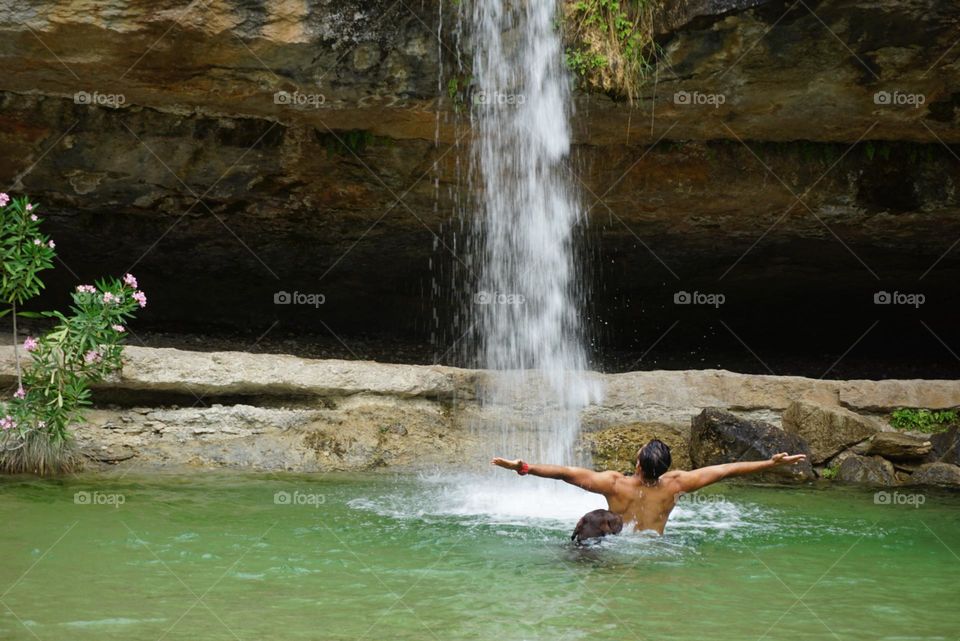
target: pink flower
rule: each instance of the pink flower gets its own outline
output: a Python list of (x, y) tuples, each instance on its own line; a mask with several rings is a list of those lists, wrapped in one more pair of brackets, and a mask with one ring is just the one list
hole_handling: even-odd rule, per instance
[(25, 391), (22, 386), (18, 387), (17, 391), (14, 393), (14, 397), (18, 399), (22, 399), (25, 398)]
[(115, 302), (120, 302), (121, 298), (117, 296), (110, 292), (106, 292), (103, 296), (103, 303), (107, 304)]
[(123, 283), (134, 289), (138, 288), (138, 282), (136, 278), (132, 274), (128, 273), (123, 278)]
[(113, 330), (119, 333), (122, 333), (126, 331), (124, 325), (115, 324), (111, 326)]
[(6, 193), (0, 193), (0, 207), (4, 207), (8, 204), (10, 199), (8, 194)]
[(145, 293), (141, 291), (138, 291), (133, 294), (134, 301), (135, 300), (138, 302), (140, 307), (143, 308), (147, 305), (147, 301)]
[(11, 429), (16, 427), (16, 424), (12, 416), (8, 415), (1, 419), (0, 420), (0, 429), (7, 430)]
[(96, 293), (97, 289), (93, 286), (89, 285), (80, 285), (75, 289), (79, 292), (84, 293)]
[(40, 246), (42, 243), (40, 239), (34, 239), (33, 244), (37, 246)]
[(27, 204), (25, 208), (27, 212), (33, 211), (32, 210), (34, 206), (31, 204)]
[(98, 351), (90, 350), (85, 354), (84, 358), (85, 362), (89, 364), (98, 363), (101, 361), (101, 355)]
[(32, 337), (28, 336), (25, 340), (23, 344), (24, 350), (28, 352), (32, 352), (36, 350), (38, 346), (38, 342)]
[(48, 243), (49, 248), (54, 249), (56, 246), (53, 240), (50, 240)]
[(35, 214), (31, 214), (30, 219), (35, 222), (36, 221), (38, 220), (38, 216)]

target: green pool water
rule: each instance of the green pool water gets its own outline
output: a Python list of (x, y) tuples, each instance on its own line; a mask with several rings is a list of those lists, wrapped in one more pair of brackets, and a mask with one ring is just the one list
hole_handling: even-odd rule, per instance
[(182, 476), (0, 481), (0, 640), (186, 640), (539, 639), (557, 641), (580, 639), (959, 639), (960, 495), (930, 490), (906, 504), (907, 489), (887, 503), (876, 503), (874, 492), (851, 488), (790, 488), (720, 485), (681, 505), (664, 538), (642, 535), (619, 537), (587, 551), (573, 550), (566, 539), (578, 512), (593, 506), (594, 498), (578, 495), (557, 507), (533, 495), (512, 494), (508, 484), (471, 503), (472, 488), (410, 477), (200, 475)]

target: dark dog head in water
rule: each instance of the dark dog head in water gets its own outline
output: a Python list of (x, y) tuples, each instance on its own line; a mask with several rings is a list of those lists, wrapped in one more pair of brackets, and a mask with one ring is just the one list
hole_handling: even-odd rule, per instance
[(618, 534), (622, 531), (623, 525), (622, 517), (608, 510), (598, 509), (585, 514), (578, 522), (571, 537), (576, 545), (584, 545), (587, 540), (602, 537), (611, 534)]

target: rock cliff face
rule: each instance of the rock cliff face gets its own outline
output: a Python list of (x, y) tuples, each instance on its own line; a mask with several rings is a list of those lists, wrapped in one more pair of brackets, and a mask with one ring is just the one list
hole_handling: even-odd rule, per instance
[[(383, 364), (369, 361), (315, 360), (278, 355), (126, 347), (122, 372), (95, 389), (96, 407), (74, 434), (90, 463), (141, 469), (229, 467), (303, 472), (370, 469), (423, 470), (455, 461), (459, 467), (485, 467), (491, 453), (482, 447), (480, 428), (495, 416), (522, 430), (531, 428), (530, 413), (543, 408), (501, 407), (477, 402), (489, 372), (448, 367)], [(950, 408), (960, 406), (960, 381), (834, 381), (705, 370), (593, 375), (605, 391), (602, 400), (584, 408), (582, 448), (599, 465), (630, 472), (639, 446), (656, 437), (672, 446), (676, 467), (762, 458), (783, 448), (825, 449), (824, 437), (812, 426), (790, 427), (790, 414), (784, 414), (795, 400), (814, 403), (820, 412), (845, 416), (886, 414), (895, 407)], [(955, 463), (955, 430), (927, 440), (920, 454), (871, 442), (867, 445), (900, 459), (930, 455), (930, 462)], [(13, 348), (0, 347), (0, 387), (16, 384)]]
[[(346, 337), (366, 332), (427, 336), (438, 326), (453, 328), (439, 338), (439, 354), (466, 330), (450, 285), (461, 284), (462, 229), (471, 223), (468, 140), (469, 70), (459, 63), (471, 43), (452, 3), (297, 0), (228, 0), (150, 3), (31, 0), (0, 5), (0, 50), (5, 70), (0, 82), (0, 187), (34, 196), (44, 207), (65, 264), (50, 281), (50, 304), (77, 281), (133, 268), (153, 296), (144, 322), (163, 328), (249, 327), (328, 330)], [(575, 96), (573, 171), (587, 212), (586, 254), (595, 297), (586, 307), (601, 346), (645, 351), (665, 331), (679, 323), (662, 349), (695, 353), (690, 360), (713, 366), (746, 344), (766, 363), (779, 351), (788, 371), (792, 357), (816, 355), (818, 376), (868, 330), (853, 355), (931, 362), (942, 376), (957, 364), (941, 344), (960, 345), (953, 317), (960, 260), (953, 243), (960, 235), (957, 188), (960, 92), (960, 8), (953, 2), (703, 0), (666, 3), (656, 22), (661, 56), (640, 100), (632, 105), (600, 95)], [(924, 307), (873, 305), (880, 291), (924, 294)], [(673, 304), (681, 291), (724, 294), (724, 307)], [(322, 294), (322, 304), (275, 305), (281, 291)]]

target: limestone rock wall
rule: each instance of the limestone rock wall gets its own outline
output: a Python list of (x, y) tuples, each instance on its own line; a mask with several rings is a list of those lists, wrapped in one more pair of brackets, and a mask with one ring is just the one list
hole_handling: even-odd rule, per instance
[[(198, 331), (240, 328), (328, 328), (340, 336), (370, 332), (435, 339), (442, 354), (467, 328), (461, 295), (463, 234), (473, 216), (468, 175), (470, 33), (461, 28), (457, 3), (304, 0), (157, 2), (27, 0), (0, 4), (0, 145), (0, 186), (40, 201), (64, 263), (51, 277), (45, 307), (61, 303), (76, 282), (133, 268), (152, 295), (143, 325)], [(660, 57), (640, 100), (631, 105), (607, 96), (581, 93), (575, 97), (573, 170), (589, 222), (584, 243), (594, 297), (585, 307), (600, 345), (643, 350), (679, 317), (675, 351), (699, 351), (705, 334), (721, 352), (743, 351), (707, 310), (673, 307), (676, 291), (721, 291), (727, 297), (724, 319), (754, 351), (826, 352), (812, 369), (824, 371), (878, 315), (871, 299), (876, 291), (921, 291), (927, 298), (923, 319), (947, 345), (959, 344), (951, 319), (960, 264), (952, 243), (960, 236), (957, 195), (958, 94), (957, 3), (824, 0), (792, 4), (776, 0), (666, 2), (656, 22)], [(931, 360), (947, 354), (907, 309), (897, 309), (860, 345), (878, 358)], [(323, 294), (324, 306), (276, 306), (273, 297), (280, 291)], [(703, 366), (718, 364), (709, 352)]]
[[(126, 347), (123, 371), (96, 389), (97, 406), (75, 434), (91, 463), (142, 469), (190, 467), (306, 471), (389, 469), (419, 470), (452, 463), (479, 467), (486, 464), (478, 430), (484, 418), (500, 414), (523, 430), (526, 407), (500, 408), (478, 403), (489, 372), (454, 368), (395, 365), (364, 361), (319, 361), (280, 355), (196, 351)], [(742, 375), (722, 370), (636, 372), (616, 375), (595, 374), (605, 392), (601, 401), (584, 409), (584, 451), (594, 454), (598, 464), (628, 468), (638, 446), (656, 436), (675, 447), (677, 466), (689, 465), (687, 446), (692, 418), (707, 408), (719, 408), (780, 427), (780, 417), (793, 400), (802, 400), (870, 415), (901, 407), (960, 408), (960, 381), (914, 380), (830, 381), (791, 377)], [(0, 386), (14, 386), (15, 372), (12, 348), (0, 348)]]

